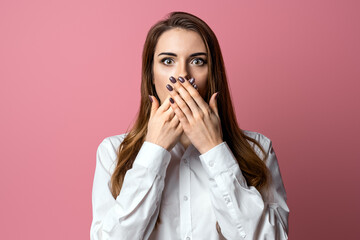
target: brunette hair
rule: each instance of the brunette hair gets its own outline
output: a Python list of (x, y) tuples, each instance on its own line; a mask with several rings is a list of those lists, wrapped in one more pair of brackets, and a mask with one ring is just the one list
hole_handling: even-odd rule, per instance
[(248, 141), (250, 141), (257, 145), (266, 158), (266, 154), (263, 148), (256, 140), (245, 135), (238, 125), (234, 111), (229, 91), (223, 58), (218, 41), (214, 33), (204, 21), (194, 15), (184, 12), (170, 12), (166, 19), (159, 21), (151, 27), (147, 35), (142, 54), (142, 70), (141, 93), (141, 100), (140, 107), (135, 124), (130, 130), (120, 145), (117, 154), (117, 164), (111, 178), (111, 191), (114, 198), (116, 199), (120, 192), (126, 172), (130, 169), (144, 141), (146, 135), (151, 109), (151, 103), (148, 96), (153, 95), (160, 101), (152, 82), (153, 78), (153, 59), (156, 45), (161, 34), (168, 30), (175, 28), (179, 28), (197, 32), (202, 38), (207, 49), (209, 70), (206, 93), (204, 99), (208, 103), (212, 95), (218, 91), (220, 92), (217, 102), (219, 115), (222, 127), (223, 139), (227, 144), (235, 157), (246, 180), (248, 186), (253, 186), (260, 190), (268, 185), (270, 177), (269, 171), (264, 162), (256, 153)]

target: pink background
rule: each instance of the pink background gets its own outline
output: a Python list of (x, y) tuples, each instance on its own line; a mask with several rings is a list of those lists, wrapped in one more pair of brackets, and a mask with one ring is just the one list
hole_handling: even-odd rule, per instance
[(25, 1), (1, 0), (0, 5), (0, 68), (1, 150), (0, 187), (1, 191), (0, 222), (2, 239), (89, 239), (89, 231), (92, 218), (91, 195), (97, 145), (106, 137), (123, 133), (134, 121), (139, 105), (141, 54), (146, 34), (151, 26), (171, 11), (180, 10), (195, 14), (206, 21), (218, 37), (223, 53), (234, 103), (241, 128), (262, 133), (272, 139), (286, 188), (290, 210), (290, 239), (356, 239), (359, 235), (360, 196), (359, 185), (359, 149), (360, 119), (359, 106), (360, 54), (359, 13), (360, 5), (358, 1), (203, 1), (150, 1), (136, 2), (72, 0), (50, 1), (41, 0)]

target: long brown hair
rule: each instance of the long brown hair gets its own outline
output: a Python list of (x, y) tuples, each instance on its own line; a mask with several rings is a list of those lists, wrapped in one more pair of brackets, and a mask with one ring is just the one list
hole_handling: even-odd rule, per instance
[(204, 100), (209, 103), (210, 98), (215, 92), (219, 91), (218, 104), (218, 110), (222, 126), (223, 140), (227, 143), (236, 159), (247, 182), (248, 186), (253, 186), (260, 190), (267, 185), (270, 180), (270, 176), (269, 171), (262, 159), (256, 153), (247, 140), (252, 142), (257, 145), (265, 156), (266, 154), (261, 145), (256, 140), (245, 135), (238, 125), (236, 117), (234, 113), (228, 86), (223, 59), (218, 41), (214, 33), (204, 21), (193, 15), (185, 12), (171, 12), (165, 20), (161, 20), (151, 27), (147, 35), (143, 50), (142, 59), (141, 103), (136, 122), (119, 146), (117, 157), (117, 164), (111, 179), (111, 191), (114, 198), (118, 196), (120, 192), (126, 172), (131, 168), (135, 158), (143, 143), (147, 132), (147, 128), (151, 109), (151, 103), (147, 95), (152, 95), (156, 97), (160, 104), (160, 100), (152, 83), (153, 75), (153, 58), (157, 41), (162, 33), (173, 28), (180, 28), (197, 32), (202, 38), (205, 44), (209, 58), (208, 57), (209, 70), (206, 93)]

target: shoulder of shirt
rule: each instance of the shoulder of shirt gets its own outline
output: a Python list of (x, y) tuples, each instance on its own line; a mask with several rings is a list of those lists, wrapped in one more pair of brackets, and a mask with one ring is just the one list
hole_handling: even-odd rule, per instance
[[(242, 130), (244, 134), (251, 138), (255, 139), (260, 145), (264, 148), (265, 152), (269, 153), (268, 152), (272, 146), (272, 142), (270, 138), (269, 138), (263, 134), (258, 132), (247, 130)], [(248, 141), (250, 144), (260, 156), (262, 159), (263, 157), (263, 155), (259, 147), (252, 142), (248, 140)]]
[(116, 135), (105, 137), (100, 144), (101, 145), (108, 148), (109, 147), (115, 147), (115, 148), (119, 147), (121, 143), (124, 139), (128, 133), (124, 133), (122, 134)]
[(102, 140), (97, 149), (97, 156), (100, 157), (99, 160), (105, 169), (106, 169), (110, 172), (112, 172), (115, 166), (115, 162), (117, 157), (117, 151), (121, 143), (124, 139), (128, 133), (122, 133), (124, 134), (115, 135), (106, 137)]

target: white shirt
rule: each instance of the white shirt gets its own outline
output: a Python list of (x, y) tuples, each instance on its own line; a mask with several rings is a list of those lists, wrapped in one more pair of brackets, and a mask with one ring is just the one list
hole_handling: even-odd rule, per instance
[[(260, 133), (244, 130), (245, 134), (257, 140), (269, 154), (266, 160), (266, 165), (270, 169), (273, 180), (269, 191), (260, 193), (254, 186), (247, 186), (246, 181), (232, 152), (225, 141), (201, 155), (191, 143), (186, 150), (179, 141), (170, 152), (158, 145), (145, 141), (135, 159), (132, 168), (126, 173), (120, 194), (114, 199), (110, 190), (110, 179), (116, 165), (116, 151), (126, 134), (117, 135), (105, 138), (100, 144), (97, 150), (96, 163), (92, 194), (93, 218), (90, 231), (91, 240), (128, 240), (147, 239), (166, 240), (179, 239), (183, 240), (254, 239), (287, 239), (289, 209), (286, 203), (286, 194), (276, 156), (270, 139)], [(249, 141), (259, 156), (263, 159), (262, 153), (258, 147)], [(154, 229), (158, 214), (160, 214), (161, 223)], [(216, 229), (217, 221), (221, 229), (221, 234)]]

